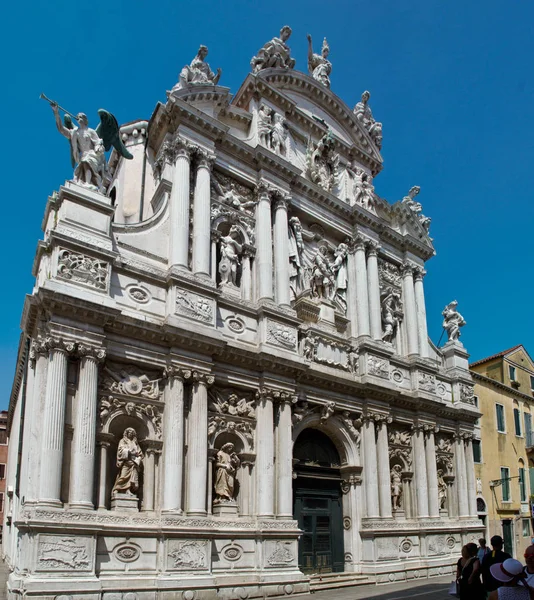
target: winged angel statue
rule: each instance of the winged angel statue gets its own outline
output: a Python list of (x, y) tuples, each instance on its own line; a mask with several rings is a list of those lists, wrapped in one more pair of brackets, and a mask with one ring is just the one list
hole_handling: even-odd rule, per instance
[[(118, 122), (112, 114), (102, 109), (97, 110), (101, 121), (95, 130), (88, 126), (88, 117), (83, 113), (73, 115), (41, 93), (41, 97), (49, 102), (55, 115), (56, 126), (61, 134), (69, 140), (71, 153), (71, 163), (74, 170), (74, 182), (87, 188), (103, 192), (107, 181), (107, 167), (105, 153), (113, 146), (121, 156), (127, 159), (134, 158), (122, 143)], [(62, 122), (59, 112), (60, 108), (65, 114)], [(78, 127), (74, 126), (73, 119), (77, 121)]]

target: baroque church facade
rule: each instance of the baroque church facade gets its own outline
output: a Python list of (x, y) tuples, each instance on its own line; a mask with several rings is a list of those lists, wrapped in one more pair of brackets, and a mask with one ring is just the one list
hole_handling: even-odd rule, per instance
[(333, 572), (381, 583), (450, 573), (463, 544), (479, 536), (471, 439), (477, 413), (465, 349), (458, 339), (463, 320), (452, 302), (443, 313), (449, 340), (440, 350), (428, 339), (424, 291), (425, 262), (434, 255), (428, 220), (415, 199), (419, 188), (392, 204), (374, 194), (373, 179), (381, 170), (382, 126), (372, 117), (367, 91), (353, 110), (330, 90), (328, 45), (315, 55), (309, 38), (309, 74), (295, 70), (287, 42), (291, 29), (285, 28), (251, 59), (252, 70), (233, 98), (208, 65), (204, 46), (148, 120), (123, 125), (107, 164), (101, 162), (107, 135), (88, 128), (86, 115), (77, 115), (78, 128), (62, 124), (52, 102), (59, 131), (68, 138), (77, 164), (74, 177), (48, 199), (34, 267), (35, 287), (24, 303), (18, 362), (9, 411), (10, 443), (3, 552), (11, 569), (7, 597), (68, 600), (154, 600), (286, 596), (309, 591), (310, 574)]

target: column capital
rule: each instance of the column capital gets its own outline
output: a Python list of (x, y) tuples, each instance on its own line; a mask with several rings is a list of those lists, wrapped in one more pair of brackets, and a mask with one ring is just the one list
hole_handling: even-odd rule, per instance
[(415, 281), (422, 281), (427, 272), (426, 271), (423, 267), (419, 266), (415, 267), (413, 272)]
[(197, 371), (193, 371), (192, 375), (193, 383), (202, 383), (208, 387), (212, 385), (215, 381), (215, 377), (208, 373), (204, 373)]
[(287, 197), (283, 197), (278, 195), (275, 196), (274, 207), (275, 211), (280, 210), (285, 210), (287, 213), (289, 201)]
[(194, 146), (192, 150), (196, 160), (196, 168), (206, 168), (211, 170), (214, 164), (216, 159), (216, 154), (206, 149), (199, 146)]
[(377, 241), (373, 240), (369, 240), (366, 244), (367, 248), (367, 252), (368, 256), (377, 256), (379, 251), (381, 247), (379, 243)]
[(101, 447), (109, 448), (111, 444), (114, 441), (115, 437), (112, 433), (99, 432), (96, 437), (97, 444)]
[(400, 267), (401, 273), (403, 277), (412, 276), (413, 278), (413, 276), (415, 265), (409, 261), (403, 261), (403, 262)]
[(255, 190), (259, 200), (264, 200), (271, 201), (275, 192), (275, 188), (265, 180), (261, 179), (256, 186)]
[(191, 379), (192, 375), (192, 371), (189, 369), (173, 365), (167, 365), (164, 369), (163, 373), (164, 377), (168, 379), (173, 378), (177, 378), (183, 381)]
[(172, 141), (172, 146), (171, 144), (173, 158), (174, 162), (177, 158), (186, 158), (189, 160), (194, 149), (194, 145), (180, 136), (176, 134)]
[(425, 433), (429, 436), (432, 434), (435, 434), (439, 432), (440, 428), (435, 424), (423, 424), (423, 429)]
[(39, 337), (36, 339), (32, 340), (30, 347), (29, 355), (29, 359), (33, 366), (39, 355), (40, 356), (47, 356), (50, 348), (49, 342), (51, 338), (45, 337)]
[(426, 425), (422, 423), (416, 422), (411, 425), (411, 430), (415, 433), (424, 433)]
[(79, 357), (89, 359), (95, 360), (97, 362), (103, 362), (106, 357), (106, 349), (100, 346), (92, 346), (86, 343), (80, 343), (77, 347), (77, 352)]
[(219, 230), (215, 229), (211, 229), (210, 234), (212, 243), (213, 242), (219, 242), (222, 236), (222, 234)]
[(243, 244), (242, 249), (242, 255), (244, 258), (248, 258), (253, 257), (256, 255), (256, 247), (248, 244)]
[(348, 240), (349, 253), (353, 254), (354, 253), (359, 250), (365, 251), (366, 244), (367, 240), (361, 235), (355, 235), (352, 239)]

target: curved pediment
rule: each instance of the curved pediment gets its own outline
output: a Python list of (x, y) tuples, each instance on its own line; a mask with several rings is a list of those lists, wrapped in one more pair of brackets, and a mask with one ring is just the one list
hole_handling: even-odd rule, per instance
[(348, 106), (329, 89), (319, 83), (308, 75), (297, 71), (284, 69), (265, 69), (257, 75), (249, 74), (231, 103), (241, 109), (248, 109), (252, 99), (266, 99), (280, 107), (285, 113), (286, 118), (302, 129), (311, 133), (316, 127), (320, 129), (328, 128), (332, 131), (340, 146), (344, 147), (344, 154), (365, 166), (375, 175), (381, 170), (383, 161), (379, 150), (370, 135)]

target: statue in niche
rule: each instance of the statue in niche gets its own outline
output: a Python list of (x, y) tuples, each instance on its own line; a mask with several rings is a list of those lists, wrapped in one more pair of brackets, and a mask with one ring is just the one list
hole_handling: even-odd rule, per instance
[(372, 112), (368, 104), (370, 97), (369, 91), (364, 91), (361, 97), (361, 101), (356, 104), (353, 111), (356, 117), (362, 124), (369, 133), (378, 148), (381, 149), (382, 145), (382, 123), (376, 121), (373, 117)]
[(216, 177), (212, 177), (211, 180), (212, 185), (218, 197), (219, 202), (239, 211), (247, 212), (256, 205), (257, 201), (253, 199), (249, 201), (238, 192), (236, 184), (234, 182), (230, 182), (226, 185), (220, 182)]
[(285, 156), (286, 154), (288, 133), (284, 116), (278, 113), (274, 113), (273, 118), (273, 122), (271, 138), (272, 142), (272, 148), (275, 153), (281, 156)]
[(328, 130), (315, 147), (311, 139), (308, 142), (307, 154), (306, 158), (308, 175), (313, 183), (315, 183), (327, 191), (332, 192), (337, 182), (338, 172), (339, 156), (335, 151), (335, 141), (331, 130)]
[(304, 359), (312, 361), (316, 358), (317, 350), (317, 346), (318, 342), (314, 335), (308, 334), (303, 338), (303, 342), (302, 349)]
[(390, 473), (391, 485), (391, 492), (392, 506), (393, 510), (397, 510), (401, 509), (402, 484), (402, 480), (401, 475), (402, 469), (399, 464), (395, 464), (392, 468)]
[(308, 46), (308, 68), (309, 72), (313, 78), (326, 87), (330, 88), (330, 76), (332, 69), (332, 65), (328, 58), (329, 52), (330, 50), (326, 38), (324, 38), (321, 55), (315, 54), (313, 52), (312, 39), (311, 35), (307, 34)]
[(414, 214), (417, 218), (418, 221), (426, 232), (428, 233), (431, 221), (429, 217), (424, 216), (422, 213), (422, 205), (413, 199), (420, 193), (420, 186), (413, 186), (410, 190), (407, 196), (402, 199), (402, 203), (406, 204), (408, 207)]
[(372, 177), (362, 169), (357, 166), (354, 172), (354, 180), (353, 191), (354, 203), (359, 205), (368, 210), (374, 206), (374, 187), (372, 183)]
[(313, 262), (311, 278), (311, 290), (312, 296), (322, 299), (332, 300), (334, 295), (336, 282), (334, 273), (326, 257), (327, 251), (327, 246), (320, 246), (317, 250), (314, 257)]
[(260, 144), (269, 149), (272, 149), (271, 140), (271, 135), (273, 128), (272, 119), (273, 109), (263, 103), (258, 110), (258, 133)]
[(446, 331), (448, 336), (448, 341), (458, 341), (461, 334), (460, 329), (461, 327), (465, 326), (466, 322), (461, 314), (456, 309), (458, 302), (454, 300), (446, 306), (442, 313), (443, 319), (443, 327)]
[(353, 349), (351, 349), (348, 354), (347, 357), (347, 362), (349, 369), (351, 373), (355, 374), (358, 372), (359, 362), (359, 354), (357, 350)]
[(216, 474), (214, 486), (215, 494), (214, 504), (219, 504), (227, 502), (231, 502), (234, 500), (235, 480), (236, 471), (240, 464), (239, 459), (234, 451), (234, 445), (231, 443), (225, 443), (217, 453), (216, 468)]
[(172, 88), (172, 92), (186, 88), (193, 85), (216, 85), (219, 81), (222, 71), (219, 67), (216, 74), (212, 72), (209, 65), (205, 60), (208, 53), (208, 47), (201, 45), (195, 57), (189, 65), (184, 66), (180, 74), (178, 83)]
[(382, 323), (383, 331), (382, 340), (388, 343), (392, 343), (396, 336), (398, 329), (398, 327), (403, 317), (402, 300), (399, 291), (389, 286), (382, 295), (381, 299), (382, 319)]
[(344, 312), (346, 312), (347, 306), (347, 279), (348, 281), (347, 269), (348, 246), (344, 243), (340, 243), (334, 252), (335, 259), (331, 265), (331, 269), (335, 277), (335, 286), (334, 299), (338, 301)]
[(439, 469), (437, 472), (438, 484), (438, 500), (440, 509), (445, 509), (446, 505), (447, 495), (447, 485), (443, 478), (443, 470)]
[[(115, 117), (110, 113), (102, 109), (98, 110), (100, 123), (95, 130), (88, 126), (88, 119), (85, 113), (78, 113), (75, 117), (65, 111), (63, 124), (59, 114), (60, 106), (43, 95), (41, 97), (49, 101), (54, 113), (56, 125), (59, 132), (70, 141), (71, 163), (74, 170), (73, 181), (77, 184), (96, 191), (103, 193), (107, 180), (107, 170), (105, 152), (113, 146), (119, 155), (127, 159), (133, 159), (132, 154), (127, 150), (122, 141), (119, 126)], [(73, 126), (72, 117), (78, 122), (78, 127)]]
[(258, 113), (258, 135), (260, 144), (281, 156), (285, 156), (287, 152), (287, 143), (288, 133), (285, 119), (283, 115), (275, 112), (273, 109), (265, 104), (261, 104)]
[(233, 224), (227, 236), (222, 236), (220, 240), (220, 253), (219, 272), (222, 284), (230, 284), (237, 287), (237, 275), (240, 262), (240, 256), (242, 252), (242, 244), (237, 241), (241, 234), (238, 227)]
[(118, 444), (117, 455), (117, 466), (119, 471), (111, 494), (125, 494), (131, 496), (137, 493), (139, 486), (139, 472), (141, 468), (143, 458), (143, 454), (138, 443), (135, 429), (129, 427), (124, 430), (123, 437)]
[(290, 55), (290, 49), (286, 43), (291, 35), (292, 31), (289, 26), (284, 26), (280, 31), (280, 37), (275, 37), (264, 45), (258, 52), (258, 54), (251, 59), (251, 67), (253, 73), (257, 73), (264, 69), (271, 68), (280, 68), (293, 69), (296, 61)]
[(290, 285), (292, 292), (295, 297), (305, 288), (304, 276), (304, 247), (303, 230), (302, 225), (298, 217), (294, 216), (289, 219), (289, 250), (290, 272)]

